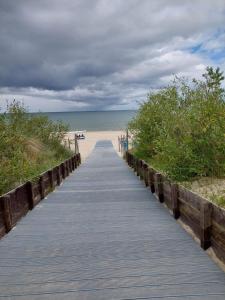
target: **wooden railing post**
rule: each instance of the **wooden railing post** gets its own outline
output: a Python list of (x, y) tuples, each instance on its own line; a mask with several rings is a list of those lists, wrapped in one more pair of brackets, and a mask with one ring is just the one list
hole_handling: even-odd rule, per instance
[(75, 160), (76, 167), (77, 169), (78, 165), (77, 153), (74, 158)]
[(136, 162), (136, 168), (137, 176), (140, 176), (140, 161), (137, 157)]
[(155, 174), (156, 178), (157, 190), (158, 198), (161, 203), (164, 202), (163, 186), (163, 184), (162, 175), (159, 173), (157, 173)]
[(75, 169), (74, 156), (71, 158), (72, 168), (73, 172)]
[(60, 169), (61, 169), (60, 165), (58, 166), (57, 167), (57, 185), (59, 186), (61, 183), (61, 174)]
[(71, 144), (70, 146), (71, 143), (69, 137), (68, 139), (68, 146), (70, 150), (71, 148)]
[(74, 138), (75, 148), (75, 154), (79, 153), (79, 150), (78, 137), (76, 133)]
[(43, 175), (42, 174), (39, 179), (40, 191), (41, 199), (44, 199), (45, 195), (44, 179)]
[(133, 154), (129, 154), (131, 155), (131, 166), (134, 170), (134, 158)]
[(65, 171), (65, 177), (67, 177), (69, 173), (68, 162), (68, 161), (67, 159), (64, 163)]
[(128, 165), (129, 165), (129, 161), (128, 152), (126, 150), (125, 155), (125, 159)]
[(70, 160), (71, 172), (71, 174), (74, 170), (73, 159), (71, 156)]
[(28, 196), (28, 202), (29, 208), (31, 211), (34, 207), (34, 196), (33, 189), (33, 185), (32, 181), (28, 181), (26, 185)]
[(63, 162), (64, 170), (65, 174), (65, 178), (64, 176), (65, 179), (68, 175), (68, 167), (67, 160)]
[(67, 159), (64, 163), (65, 169), (66, 173), (65, 171), (65, 176), (67, 177), (69, 173), (69, 170), (68, 161)]
[(133, 163), (134, 172), (138, 173), (137, 172), (137, 159), (138, 158), (134, 157), (134, 165)]
[(148, 166), (146, 162), (144, 162), (143, 167), (144, 174), (144, 178), (145, 186), (147, 187), (149, 185), (148, 174)]
[(154, 173), (151, 167), (150, 169), (149, 167), (148, 172), (148, 178), (150, 189), (152, 193), (155, 193), (154, 178)]
[(140, 168), (140, 172), (139, 170), (140, 177), (140, 180), (143, 180), (144, 179), (143, 172), (144, 174), (144, 170), (143, 165), (144, 161), (140, 159), (139, 162), (140, 160), (140, 166), (139, 164)]
[(177, 219), (180, 217), (179, 203), (178, 194), (178, 185), (176, 184), (172, 184), (171, 187), (171, 195), (172, 209), (174, 218)]
[(71, 166), (71, 162), (69, 158), (68, 161), (68, 172), (69, 170), (68, 175), (72, 172)]
[(64, 180), (66, 178), (68, 174), (67, 161), (65, 161), (63, 162), (64, 176)]
[(129, 166), (130, 166), (130, 155), (128, 151), (126, 151), (126, 160)]
[(139, 165), (140, 167), (139, 163), (139, 159), (137, 157), (136, 160), (136, 173), (138, 177), (140, 174), (140, 170)]
[(71, 172), (75, 171), (74, 170), (74, 163), (73, 158), (72, 156), (70, 160), (71, 168)]
[(62, 177), (64, 180), (66, 176), (65, 175), (65, 166), (63, 162), (61, 165), (61, 169)]
[(76, 169), (78, 165), (77, 162), (77, 156), (75, 154), (74, 159), (74, 163), (75, 169)]
[(69, 166), (70, 174), (72, 171), (72, 167), (71, 158), (69, 158)]
[(206, 201), (202, 201), (201, 203), (200, 218), (200, 227), (201, 233), (200, 231), (201, 248), (205, 250), (208, 249), (211, 245), (211, 235), (212, 217), (212, 205), (211, 203)]
[(6, 195), (2, 197), (2, 208), (4, 220), (5, 230), (8, 233), (12, 228), (12, 218), (10, 202), (10, 196), (8, 195)]
[(53, 170), (49, 170), (48, 172), (50, 184), (51, 189), (55, 188), (54, 187), (53, 173)]

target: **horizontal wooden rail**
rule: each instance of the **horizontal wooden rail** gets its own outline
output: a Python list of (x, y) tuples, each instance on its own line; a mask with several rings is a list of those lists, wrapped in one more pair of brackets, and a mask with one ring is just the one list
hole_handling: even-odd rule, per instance
[(144, 180), (146, 186), (148, 186), (160, 202), (164, 202), (176, 220), (179, 218), (187, 225), (188, 225), (199, 239), (201, 247), (205, 250), (211, 247), (219, 259), (225, 263), (225, 210), (204, 198), (196, 194), (180, 185), (172, 182), (162, 174), (155, 170), (142, 160), (137, 158), (127, 150), (125, 157), (129, 166), (133, 168), (139, 178)]
[(30, 210), (31, 210), (49, 193), (58, 185), (60, 185), (63, 179), (65, 178), (80, 165), (81, 161), (81, 157), (79, 153), (73, 156), (57, 166), (41, 174), (33, 180), (27, 182), (0, 197), (0, 238), (10, 231), (21, 218), (23, 216)]

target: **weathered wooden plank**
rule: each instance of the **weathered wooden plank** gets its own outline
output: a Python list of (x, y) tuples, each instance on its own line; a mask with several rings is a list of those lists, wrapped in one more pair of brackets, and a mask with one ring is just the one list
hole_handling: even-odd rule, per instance
[[(16, 225), (17, 221), (25, 214), (21, 201), (17, 198), (18, 194), (17, 192), (19, 188), (12, 190), (9, 194), (9, 198), (11, 214), (12, 227)], [(21, 200), (21, 197), (20, 198)]]
[(180, 198), (178, 198), (179, 202), (179, 205), (180, 217), (187, 225), (191, 227), (191, 228), (200, 239), (200, 212), (187, 204), (186, 202), (182, 202)]
[(85, 299), (89, 300), (114, 299), (197, 299), (223, 300), (225, 293), (225, 275), (198, 246), (186, 232), (170, 216), (166, 210), (143, 185), (134, 174), (131, 169), (122, 163), (109, 142), (99, 142), (88, 161), (72, 175), (68, 178), (35, 209), (30, 213), (28, 218), (23, 218), (7, 238), (0, 240), (0, 298), (29, 300), (44, 299), (53, 300)]
[(179, 185), (179, 198), (183, 203), (184, 201), (190, 205), (194, 208), (200, 211), (201, 209), (201, 207), (202, 197)]
[(163, 180), (163, 189), (164, 201), (167, 206), (171, 211), (172, 209), (172, 203), (171, 188), (171, 184), (166, 178), (164, 179)]

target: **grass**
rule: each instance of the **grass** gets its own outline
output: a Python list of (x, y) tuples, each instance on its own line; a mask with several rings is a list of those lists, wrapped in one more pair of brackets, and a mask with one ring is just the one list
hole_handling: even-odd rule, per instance
[(53, 167), (71, 156), (73, 153), (62, 145), (62, 140), (65, 134), (68, 130), (68, 126), (59, 122), (54, 122), (43, 116), (32, 116), (28, 114), (25, 108), (15, 101), (10, 104), (9, 103), (7, 112), (0, 116), (0, 190), (0, 194), (3, 194), (32, 178), (36, 177), (41, 173)]

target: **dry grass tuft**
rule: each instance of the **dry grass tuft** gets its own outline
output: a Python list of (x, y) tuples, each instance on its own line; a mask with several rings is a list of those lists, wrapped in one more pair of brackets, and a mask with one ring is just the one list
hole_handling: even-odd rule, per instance
[(224, 178), (203, 177), (198, 179), (191, 182), (183, 182), (182, 184), (186, 187), (190, 189), (194, 192), (201, 195), (206, 198), (215, 203), (223, 207), (225, 207), (225, 178)]

